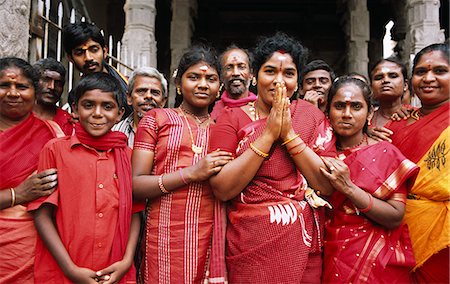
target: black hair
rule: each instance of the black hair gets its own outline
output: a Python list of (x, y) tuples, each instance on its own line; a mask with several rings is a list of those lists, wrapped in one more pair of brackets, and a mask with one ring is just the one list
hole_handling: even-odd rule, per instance
[(352, 77), (358, 79), (360, 79), (366, 83), (366, 84), (370, 84), (370, 82), (368, 78), (364, 75), (360, 73), (354, 71), (349, 73), (348, 72), (347, 76)]
[(401, 68), (401, 72), (406, 83), (408, 81), (408, 77), (406, 65), (402, 62), (396, 57), (390, 57), (388, 58), (383, 58), (376, 61), (372, 66), (369, 73), (370, 75), (370, 81), (372, 81), (372, 74), (375, 68), (380, 64), (384, 62), (389, 62), (393, 63), (397, 65)]
[[(373, 109), (372, 98), (372, 92), (370, 86), (360, 79), (349, 76), (341, 76), (334, 81), (330, 90), (328, 94), (328, 102), (326, 109), (326, 113), (330, 112), (332, 98), (336, 95), (337, 91), (344, 86), (349, 85), (354, 85), (358, 87), (362, 92), (364, 99), (367, 104), (369, 113)], [(367, 134), (368, 124), (367, 120), (363, 128), (363, 132)]]
[(35, 92), (39, 92), (40, 89), (39, 84), (39, 80), (40, 76), (38, 72), (26, 61), (20, 58), (14, 57), (3, 57), (5, 58), (0, 58), (0, 73), (2, 73), (5, 69), (15, 67), (21, 70), (23, 76), (27, 78), (32, 85), (34, 89)]
[(99, 89), (103, 92), (112, 92), (120, 110), (123, 106), (123, 101), (121, 98), (121, 93), (120, 84), (118, 80), (112, 76), (106, 73), (102, 72), (96, 72), (94, 73), (83, 76), (77, 86), (75, 87), (73, 92), (74, 96), (74, 104), (77, 105), (81, 97), (88, 91)]
[(78, 23), (72, 23), (65, 26), (62, 33), (62, 40), (64, 48), (66, 54), (71, 55), (73, 49), (91, 39), (99, 44), (103, 49), (105, 46), (105, 41), (104, 37), (101, 33), (99, 28), (95, 24), (84, 22), (80, 22)]
[(323, 70), (328, 72), (330, 76), (331, 80), (332, 83), (336, 77), (336, 76), (333, 70), (325, 61), (321, 60), (314, 60), (305, 65), (305, 67), (301, 70), (300, 74), (299, 85), (303, 87), (303, 80), (306, 74), (313, 71), (318, 70)]
[(447, 62), (449, 62), (450, 49), (448, 43), (436, 43), (427, 46), (418, 52), (414, 58), (413, 62), (413, 66), (412, 70), (414, 70), (417, 64), (423, 55), (430, 52), (435, 51), (440, 51), (443, 57), (447, 59)]
[(267, 37), (260, 39), (253, 51), (254, 60), (252, 66), (253, 72), (257, 79), (259, 70), (264, 63), (276, 52), (281, 51), (288, 54), (292, 57), (293, 61), (296, 66), (298, 75), (298, 81), (300, 81), (300, 73), (303, 68), (304, 67), (308, 52), (307, 48), (303, 46), (300, 42), (284, 33), (278, 31), (274, 36)]
[(219, 62), (222, 66), (223, 59), (225, 54), (230, 51), (233, 50), (240, 50), (244, 52), (247, 55), (249, 68), (252, 68), (253, 59), (253, 55), (249, 50), (240, 47), (235, 44), (232, 44), (225, 48), (225, 50), (220, 54), (219, 58)]
[(33, 66), (40, 75), (41, 75), (41, 77), (45, 70), (48, 70), (56, 72), (60, 75), (63, 81), (65, 81), (66, 70), (64, 66), (58, 61), (52, 58), (45, 58), (37, 61)]
[[(221, 70), (217, 54), (214, 48), (205, 44), (195, 44), (186, 51), (182, 56), (179, 63), (174, 80), (176, 85), (180, 85), (183, 74), (192, 66), (200, 62), (205, 62), (213, 68), (215, 68), (220, 78)], [(177, 94), (176, 98), (175, 107), (181, 104), (183, 97)]]

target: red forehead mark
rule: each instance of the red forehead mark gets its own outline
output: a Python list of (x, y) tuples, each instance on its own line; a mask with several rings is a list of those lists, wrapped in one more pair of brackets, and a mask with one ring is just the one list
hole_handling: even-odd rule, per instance
[(277, 50), (278, 53), (284, 54), (287, 52), (284, 50)]
[(9, 72), (11, 73), (6, 73), (6, 76), (10, 78), (8, 79), (12, 82), (15, 82), (17, 77), (17, 74), (13, 72)]
[(199, 69), (204, 72), (205, 72), (210, 68), (208, 66), (204, 65), (202, 66), (200, 66)]

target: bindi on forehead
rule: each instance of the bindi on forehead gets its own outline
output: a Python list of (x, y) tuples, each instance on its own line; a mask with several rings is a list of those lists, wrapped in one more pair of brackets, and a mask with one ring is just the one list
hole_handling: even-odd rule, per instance
[(203, 65), (198, 68), (203, 72), (204, 72), (208, 71), (209, 67), (207, 65)]
[(354, 96), (352, 92), (347, 91), (343, 93), (344, 97), (344, 101), (347, 102), (347, 103), (351, 101)]
[(391, 69), (388, 67), (382, 67), (381, 70), (382, 73), (387, 73), (391, 72)]
[(5, 74), (9, 79), (12, 82), (16, 82), (18, 76), (19, 75), (13, 72), (9, 72)]

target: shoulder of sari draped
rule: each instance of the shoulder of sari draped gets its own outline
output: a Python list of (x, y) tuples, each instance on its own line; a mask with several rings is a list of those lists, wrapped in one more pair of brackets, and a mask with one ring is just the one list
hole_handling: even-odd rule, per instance
[(419, 167), (408, 159), (394, 146), (388, 142), (383, 141), (376, 144), (364, 147), (357, 151), (353, 152), (346, 157), (344, 161), (349, 168), (351, 180), (358, 186), (379, 199), (386, 200), (390, 198), (400, 186), (405, 185), (408, 190), (412, 187), (419, 171)]
[(450, 121), (449, 118), (449, 109), (450, 103), (447, 103), (428, 115), (423, 117), (411, 124), (407, 125), (406, 121), (394, 122), (390, 125), (390, 129), (395, 133), (391, 136), (394, 145), (398, 147), (404, 155), (414, 162), (418, 162), (430, 149), (436, 140), (449, 126)]
[(19, 124), (1, 133), (0, 134), (0, 188), (4, 188), (15, 187), (28, 177), (31, 173), (37, 169), (39, 154), (41, 150), (48, 141), (56, 137), (54, 130), (50, 125), (41, 120), (31, 113), (28, 118)]

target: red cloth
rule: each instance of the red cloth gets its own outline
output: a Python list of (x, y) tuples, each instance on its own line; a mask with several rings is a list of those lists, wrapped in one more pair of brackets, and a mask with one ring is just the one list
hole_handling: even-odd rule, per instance
[[(304, 191), (307, 186), (306, 180), (297, 169), (286, 149), (281, 143), (275, 143), (271, 150), (269, 158), (263, 162), (255, 177), (241, 193), (229, 203), (226, 237), (226, 258), (229, 283), (300, 283), (304, 276), (321, 267), (321, 262), (314, 257), (316, 266), (310, 267), (313, 262), (309, 262), (310, 254), (316, 256), (321, 250), (322, 228), (319, 216), (321, 210), (313, 210), (304, 199)], [(261, 135), (265, 125), (265, 119), (253, 122), (239, 107), (225, 110), (212, 130), (210, 145), (210, 152), (218, 148), (234, 153), (238, 156), (248, 149), (249, 145)], [(310, 147), (316, 148), (319, 142), (325, 151), (330, 150), (334, 153), (334, 142), (331, 129), (322, 112), (309, 103), (299, 100), (291, 104), (292, 122), (295, 130)], [(320, 282), (320, 275), (316, 272), (317, 279), (308, 279)]]
[(211, 113), (211, 118), (215, 120), (223, 113), (224, 109), (229, 108), (233, 108), (242, 106), (248, 104), (249, 102), (253, 102), (256, 101), (257, 97), (254, 93), (250, 92), (248, 96), (243, 98), (238, 99), (234, 99), (230, 98), (227, 91), (225, 90), (222, 94), (221, 99), (215, 103), (214, 107)]
[[(191, 183), (170, 193), (148, 201), (145, 237), (142, 248), (144, 257), (139, 273), (140, 280), (144, 283), (199, 283), (204, 281), (208, 268), (208, 255), (212, 237), (214, 197), (207, 181), (200, 183)], [(199, 129), (193, 120), (188, 120), (191, 128), (195, 143), (203, 148), (203, 152), (199, 155), (194, 155), (191, 149), (191, 138), (185, 119), (174, 109), (152, 109), (141, 120), (136, 135), (133, 150), (154, 151), (154, 161), (151, 175), (157, 175), (174, 172), (197, 163), (207, 153), (210, 134), (209, 127)]]
[(69, 136), (73, 134), (74, 128), (74, 124), (72, 118), (72, 116), (66, 111), (60, 108), (57, 108), (55, 116), (53, 119), (61, 128), (64, 133)]
[[(358, 215), (352, 202), (343, 194), (337, 191), (332, 194), (329, 200), (334, 208), (329, 212), (330, 217), (325, 226), (324, 263), (323, 283), (410, 283), (410, 271), (415, 263), (412, 247), (407, 227), (404, 223), (394, 230), (387, 229), (366, 218), (364, 214)], [(351, 180), (359, 187), (375, 197), (382, 200), (394, 199), (405, 203), (407, 190), (411, 187), (419, 170), (415, 164), (405, 158), (398, 149), (387, 142), (380, 142), (376, 144), (364, 147), (347, 155), (343, 162), (349, 167)]]
[[(39, 163), (39, 169), (58, 168), (58, 186), (56, 191), (48, 197), (39, 199), (29, 204), (28, 211), (36, 210), (44, 203), (49, 203), (56, 206), (55, 215), (56, 225), (61, 239), (70, 256), (76, 265), (89, 268), (95, 271), (105, 268), (115, 262), (122, 259), (128, 238), (130, 220), (132, 213), (141, 211), (143, 206), (139, 205), (131, 207), (132, 202), (131, 191), (131, 166), (130, 161), (131, 149), (127, 147), (126, 136), (119, 132), (109, 132), (99, 139), (91, 138), (77, 123), (75, 135), (56, 139), (50, 142), (42, 151)], [(35, 270), (35, 283), (70, 283), (41, 240), (39, 238), (36, 249)], [(135, 282), (135, 271), (133, 266), (123, 278), (120, 283), (128, 281)], [(96, 149), (106, 151), (100, 153)], [(84, 164), (80, 168), (80, 160)]]
[[(37, 169), (39, 153), (45, 144), (55, 136), (54, 132), (48, 125), (31, 113), (28, 118), (18, 125), (0, 133), (0, 189), (9, 191), (9, 188), (18, 186), (22, 182)], [(34, 254), (36, 239), (36, 232), (31, 215), (26, 210), (24, 206), (18, 205), (11, 208), (0, 210), (0, 283), (29, 283), (33, 281), (33, 270)]]

